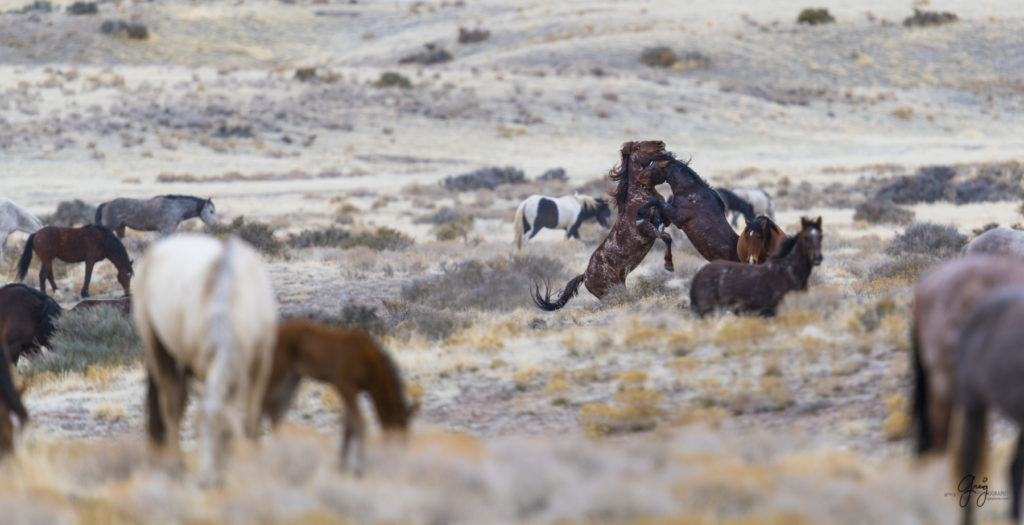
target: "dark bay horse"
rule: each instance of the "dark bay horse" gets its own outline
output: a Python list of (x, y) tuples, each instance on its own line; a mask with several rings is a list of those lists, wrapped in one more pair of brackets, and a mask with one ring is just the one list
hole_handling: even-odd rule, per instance
[(11, 283), (0, 288), (0, 343), (5, 345), (5, 351), (11, 363), (16, 364), (21, 355), (34, 351), (38, 351), (40, 346), (49, 346), (49, 339), (55, 331), (55, 323), (62, 313), (61, 307), (51, 298), (39, 291), (21, 283)]
[(666, 245), (665, 258), (665, 268), (672, 272), (671, 236), (660, 230), (648, 219), (636, 220), (640, 207), (652, 199), (663, 199), (651, 185), (641, 184), (637, 179), (637, 174), (654, 159), (666, 155), (665, 144), (661, 141), (625, 142), (620, 151), (621, 159), (619, 165), (610, 172), (610, 179), (618, 184), (613, 194), (618, 214), (616, 221), (606, 237), (592, 254), (586, 271), (570, 280), (560, 292), (556, 292), (558, 298), (552, 302), (550, 289), (546, 289), (544, 294), (540, 293), (539, 285), (535, 285), (533, 297), (535, 304), (543, 310), (552, 311), (562, 308), (577, 292), (580, 284), (584, 284), (591, 293), (600, 299), (615, 285), (624, 284), (628, 274), (636, 268), (648, 253), (657, 239), (662, 239)]
[(752, 264), (761, 264), (768, 260), (769, 256), (779, 248), (786, 236), (782, 229), (766, 216), (760, 216), (752, 221), (748, 222), (741, 234), (736, 247), (740, 261)]
[(702, 318), (720, 307), (728, 308), (738, 313), (751, 313), (773, 317), (778, 304), (789, 290), (805, 290), (813, 267), (822, 262), (821, 247), (821, 217), (814, 221), (805, 218), (801, 219), (802, 229), (796, 236), (787, 238), (777, 252), (762, 266), (728, 261), (714, 261), (701, 268), (693, 278), (690, 291), (691, 307)]
[(132, 263), (121, 241), (107, 228), (97, 225), (86, 225), (78, 228), (67, 228), (52, 226), (47, 226), (30, 235), (18, 264), (17, 280), (22, 280), (27, 273), (34, 251), (41, 261), (39, 276), (41, 292), (45, 293), (45, 285), (47, 277), (53, 289), (57, 289), (52, 268), (53, 258), (72, 263), (82, 262), (86, 264), (84, 284), (81, 293), (82, 298), (89, 297), (88, 290), (94, 263), (108, 258), (118, 270), (117, 278), (126, 295), (130, 294), (130, 281), (133, 274)]
[(973, 255), (943, 263), (928, 271), (915, 286), (910, 333), (912, 358), (913, 391), (912, 395), (916, 434), (916, 451), (919, 456), (931, 452), (940, 453), (946, 451), (948, 444), (953, 403), (956, 398), (956, 341), (965, 319), (982, 298), (997, 288), (1024, 284), (1024, 264), (1015, 259), (983, 255)]
[(958, 407), (963, 413), (961, 448), (954, 472), (959, 485), (957, 495), (964, 510), (962, 523), (969, 525), (973, 522), (973, 506), (983, 504), (990, 476), (978, 471), (982, 466), (981, 457), (987, 444), (987, 412), (992, 407), (1018, 424), (1018, 435), (1014, 455), (1010, 468), (1011, 492), (1011, 516), (1014, 523), (1020, 523), (1021, 511), (1021, 491), (1024, 480), (1024, 415), (1024, 399), (1021, 388), (1021, 379), (1024, 375), (1024, 353), (1019, 352), (1024, 322), (1024, 286), (1019, 285), (997, 290), (986, 296), (966, 319), (958, 336), (956, 363), (958, 392), (957, 399)]
[(346, 467), (353, 443), (355, 453), (354, 472), (361, 472), (363, 460), (362, 443), (365, 432), (365, 424), (359, 408), (358, 398), (359, 392), (368, 392), (382, 427), (386, 430), (406, 431), (413, 411), (406, 402), (402, 380), (395, 364), (370, 336), (360, 329), (327, 326), (303, 319), (290, 319), (279, 325), (272, 370), (263, 404), (263, 414), (271, 419), (273, 425), (277, 424), (290, 404), (301, 378), (306, 377), (333, 385), (344, 403), (343, 438), (341, 452), (342, 469)]
[(124, 237), (126, 226), (138, 231), (158, 231), (164, 236), (174, 232), (180, 222), (187, 219), (198, 217), (207, 225), (217, 223), (216, 209), (211, 199), (203, 199), (192, 196), (178, 195), (162, 195), (148, 199), (119, 198), (100, 204), (96, 210), (95, 224), (102, 225), (116, 232), (118, 237)]
[(661, 216), (683, 231), (700, 254), (709, 261), (722, 260), (739, 262), (736, 250), (739, 237), (726, 220), (726, 207), (719, 194), (685, 163), (677, 160), (670, 154), (647, 165), (638, 175), (640, 182), (652, 187), (668, 181), (673, 193), (672, 198), (667, 202), (659, 197), (651, 199), (640, 208), (635, 218), (640, 222), (652, 206), (661, 210)]
[(722, 188), (717, 188), (716, 191), (722, 199), (726, 207), (727, 215), (730, 211), (732, 215), (731, 224), (735, 227), (737, 224), (738, 218), (741, 214), (747, 223), (754, 220), (756, 216), (753, 205), (747, 201), (728, 189)]

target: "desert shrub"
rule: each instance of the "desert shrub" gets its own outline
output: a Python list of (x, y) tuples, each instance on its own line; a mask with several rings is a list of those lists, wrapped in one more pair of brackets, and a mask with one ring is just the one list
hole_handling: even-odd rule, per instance
[(941, 259), (929, 255), (909, 253), (905, 253), (885, 260), (871, 267), (867, 274), (866, 278), (872, 281), (883, 278), (902, 280), (909, 282), (916, 282), (924, 272), (936, 265)]
[(584, 426), (588, 435), (593, 437), (606, 435), (610, 433), (643, 431), (653, 429), (656, 425), (661, 413), (660, 405), (664, 402), (665, 396), (658, 391), (642, 388), (618, 390), (613, 397), (614, 407), (603, 403), (585, 403), (580, 407), (579, 420)]
[(347, 247), (364, 246), (376, 251), (387, 250), (400, 250), (409, 247), (414, 243), (413, 239), (402, 233), (394, 229), (382, 225), (375, 230), (364, 230), (353, 235)]
[(984, 233), (988, 231), (999, 227), (998, 223), (992, 222), (994, 223), (988, 223), (979, 228), (972, 229), (972, 236), (975, 237), (979, 236)]
[(417, 63), (426, 65), (451, 61), (454, 58), (452, 54), (442, 47), (434, 43), (426, 43), (421, 51), (402, 57), (399, 61), (400, 64), (413, 63)]
[(891, 255), (914, 254), (923, 254), (942, 258), (956, 256), (967, 242), (966, 236), (962, 235), (952, 226), (944, 226), (927, 222), (925, 223), (914, 223), (907, 227), (904, 232), (896, 236), (886, 247), (886, 253)]
[(797, 18), (797, 23), (804, 24), (814, 25), (834, 23), (835, 19), (826, 8), (804, 8), (799, 14)]
[(80, 225), (91, 224), (95, 218), (96, 207), (89, 205), (78, 199), (70, 201), (61, 201), (54, 213), (41, 219), (44, 224), (63, 227), (71, 227)]
[(389, 71), (381, 73), (380, 77), (375, 81), (373, 85), (378, 88), (398, 87), (404, 89), (412, 89), (412, 84), (408, 77), (396, 72)]
[(294, 77), (298, 80), (302, 82), (306, 82), (316, 77), (317, 72), (315, 67), (300, 67), (295, 70)]
[(125, 20), (105, 20), (102, 24), (100, 29), (101, 33), (110, 35), (126, 37), (130, 39), (134, 39), (143, 40), (148, 39), (149, 34), (146, 26), (142, 24), (123, 21)]
[(387, 332), (388, 328), (386, 321), (379, 316), (375, 307), (357, 304), (346, 304), (336, 312), (317, 310), (303, 311), (296, 315), (292, 315), (288, 317), (304, 317), (317, 322), (330, 325), (346, 327), (358, 327), (371, 334), (379, 336)]
[(243, 216), (238, 216), (230, 223), (219, 223), (206, 226), (209, 233), (223, 239), (230, 235), (236, 235), (247, 242), (259, 251), (271, 255), (276, 255), (280, 253), (284, 245), (274, 235), (274, 228), (269, 224), (256, 221), (246, 221)]
[(913, 15), (903, 20), (903, 25), (907, 27), (920, 27), (941, 25), (954, 22), (958, 20), (957, 14), (946, 12), (924, 11), (915, 8)]
[(947, 166), (931, 166), (922, 168), (914, 176), (902, 176), (878, 190), (874, 198), (877, 201), (890, 201), (897, 204), (910, 204), (920, 202), (932, 203), (938, 200), (954, 200), (956, 191), (950, 187), (950, 182), (956, 173), (953, 169)]
[(380, 227), (375, 230), (367, 230), (354, 234), (347, 230), (333, 226), (323, 229), (315, 230), (307, 229), (290, 236), (287, 242), (288, 246), (294, 248), (323, 247), (334, 247), (347, 249), (359, 246), (364, 246), (376, 251), (387, 250), (401, 250), (413, 244), (414, 240), (398, 231), (387, 227)]
[(451, 191), (472, 191), (483, 188), (494, 190), (499, 184), (522, 184), (526, 182), (523, 171), (510, 166), (505, 167), (490, 167), (459, 175), (446, 177), (443, 184), (445, 188)]
[(67, 8), (67, 12), (72, 15), (85, 15), (98, 14), (98, 8), (96, 2), (74, 2)]
[(641, 53), (640, 58), (640, 62), (647, 66), (667, 68), (676, 63), (677, 57), (674, 51), (665, 46), (657, 46), (655, 47), (645, 48)]
[(490, 311), (507, 311), (517, 307), (531, 305), (531, 295), (534, 282), (560, 278), (563, 271), (561, 262), (547, 257), (528, 255), (517, 255), (510, 257), (498, 257), (488, 261), (470, 260), (455, 264), (453, 268), (442, 265), (443, 274), (419, 279), (402, 287), (400, 297), (406, 303), (427, 306), (438, 310), (449, 309), (461, 311), (469, 308)]
[(564, 168), (559, 167), (557, 168), (553, 168), (546, 171), (537, 178), (537, 180), (544, 181), (559, 181), (564, 182), (569, 181)]
[(467, 30), (465, 27), (460, 27), (457, 41), (460, 44), (469, 44), (482, 42), (490, 38), (491, 34), (490, 30), (480, 29)]
[(906, 224), (911, 222), (915, 215), (913, 211), (899, 206), (890, 201), (866, 201), (855, 207), (854, 220), (863, 221), (874, 224), (880, 223), (901, 224)]
[(107, 306), (98, 306), (64, 313), (57, 322), (55, 335), (51, 338), (51, 352), (33, 361), (32, 373), (51, 371), (56, 373), (67, 372), (84, 372), (90, 365), (118, 365), (131, 363), (141, 358), (141, 342), (131, 321), (114, 308)]
[(470, 322), (457, 313), (446, 310), (442, 310), (429, 306), (404, 303), (400, 301), (386, 301), (384, 305), (388, 315), (388, 323), (392, 328), (392, 335), (405, 336), (415, 333), (430, 341), (440, 341), (448, 338), (461, 329), (469, 326)]
[(452, 240), (460, 238), (467, 242), (468, 236), (472, 231), (474, 223), (474, 217), (469, 214), (461, 212), (456, 212), (450, 208), (444, 207), (432, 216), (432, 221), (435, 224), (434, 231), (437, 240), (441, 241)]
[(876, 193), (874, 199), (879, 201), (890, 200), (898, 204), (908, 204), (920, 202), (951, 201), (959, 204), (1014, 199), (1024, 196), (1024, 188), (1021, 184), (1021, 172), (1018, 166), (1011, 164), (1001, 164), (993, 166), (987, 165), (980, 167), (974, 177), (957, 182), (955, 178), (957, 173), (953, 168), (946, 166), (937, 166), (923, 167), (914, 176), (901, 176), (882, 186)]
[(36, 0), (31, 3), (24, 5), (18, 12), (22, 13), (37, 12), (44, 12), (48, 13), (53, 11), (53, 5), (51, 1), (47, 0)]

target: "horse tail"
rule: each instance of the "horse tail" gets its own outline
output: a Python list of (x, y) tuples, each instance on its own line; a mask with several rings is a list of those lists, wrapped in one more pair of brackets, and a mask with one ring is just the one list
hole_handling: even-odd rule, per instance
[(534, 285), (533, 301), (536, 306), (546, 311), (554, 311), (562, 308), (573, 297), (578, 293), (578, 288), (583, 281), (585, 274), (580, 274), (570, 280), (562, 290), (555, 294), (559, 295), (558, 299), (552, 302), (550, 289), (546, 286), (543, 296), (540, 291), (539, 284)]
[(913, 386), (912, 414), (915, 421), (916, 435), (915, 453), (920, 456), (930, 450), (933, 444), (933, 439), (927, 419), (928, 407), (927, 380), (920, 355), (920, 345), (915, 322), (911, 329), (910, 337), (913, 360), (912, 366)]
[(103, 224), (102, 219), (103, 210), (104, 210), (108, 203), (106, 202), (100, 204), (97, 208), (95, 215), (94, 224), (101, 225)]
[(15, 387), (11, 375), (9, 349), (4, 338), (0, 338), (0, 349), (3, 353), (3, 363), (0, 363), (0, 397), (10, 410), (16, 414), (22, 424), (28, 421), (28, 413), (22, 402), (18, 391)]
[(48, 296), (44, 296), (43, 302), (40, 313), (40, 319), (37, 328), (37, 334), (39, 334), (39, 343), (49, 346), (49, 337), (56, 331), (56, 321), (60, 318), (63, 313), (62, 309), (54, 299)]
[(35, 233), (34, 233), (29, 236), (22, 254), (19, 260), (16, 279), (19, 281), (23, 280), (27, 272), (31, 262), (33, 250)]
[[(206, 399), (213, 403), (226, 402), (233, 388), (232, 374), (240, 374), (235, 357), (236, 353), (232, 347), (235, 336), (230, 316), (230, 301), (235, 288), (234, 261), (240, 240), (231, 235), (227, 240), (220, 258), (214, 265), (210, 275), (213, 282), (208, 284), (207, 289), (211, 290), (208, 303), (207, 328), (214, 353), (206, 382)], [(221, 406), (206, 406), (207, 410), (216, 411), (221, 410)], [(231, 425), (237, 423), (232, 420)]]
[(522, 243), (525, 227), (525, 213), (526, 201), (524, 200), (517, 209), (513, 220), (513, 224), (515, 235), (515, 242), (518, 250), (522, 248)]

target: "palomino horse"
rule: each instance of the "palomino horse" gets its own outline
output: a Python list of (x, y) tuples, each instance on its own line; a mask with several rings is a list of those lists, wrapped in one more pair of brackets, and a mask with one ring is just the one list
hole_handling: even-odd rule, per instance
[(925, 274), (915, 286), (910, 334), (912, 351), (913, 393), (913, 411), (917, 436), (916, 450), (919, 455), (929, 452), (944, 452), (947, 447), (952, 407), (956, 394), (955, 368), (956, 364), (956, 339), (965, 319), (981, 298), (995, 289), (1011, 285), (1024, 285), (1024, 266), (1017, 260), (981, 255), (975, 255), (942, 263)]
[(716, 191), (722, 199), (726, 207), (727, 216), (731, 211), (731, 225), (735, 227), (737, 225), (738, 217), (742, 215), (746, 222), (754, 220), (756, 216), (753, 207), (750, 203), (743, 199), (733, 192), (724, 188), (717, 188)]
[(787, 235), (770, 219), (764, 216), (760, 216), (752, 221), (748, 222), (741, 234), (737, 244), (737, 254), (741, 262), (752, 264), (761, 264), (768, 260), (769, 256), (779, 248)]
[(585, 220), (594, 219), (606, 228), (611, 228), (607, 221), (610, 216), (611, 211), (606, 199), (579, 195), (566, 196), (555, 198), (535, 194), (530, 196), (521, 203), (514, 216), (513, 225), (515, 232), (515, 241), (518, 249), (522, 248), (523, 237), (528, 231), (531, 240), (542, 228), (567, 229), (566, 238), (579, 238), (578, 228)]
[(720, 196), (695, 172), (685, 163), (677, 160), (670, 154), (646, 166), (638, 175), (639, 181), (652, 187), (667, 181), (672, 189), (672, 198), (667, 202), (660, 198), (653, 198), (639, 209), (636, 219), (640, 222), (652, 206), (661, 209), (661, 216), (683, 231), (700, 254), (708, 260), (739, 261), (736, 251), (738, 236), (726, 220), (725, 205)]
[(773, 200), (768, 193), (761, 189), (732, 189), (731, 191), (740, 198), (749, 203), (753, 207), (755, 216), (766, 216), (773, 220), (775, 217), (775, 205)]
[(657, 239), (662, 239), (666, 245), (665, 258), (665, 268), (672, 272), (671, 238), (666, 232), (660, 231), (648, 220), (636, 220), (641, 205), (654, 198), (661, 199), (661, 195), (650, 186), (639, 183), (636, 176), (647, 164), (666, 153), (664, 143), (660, 141), (626, 142), (622, 147), (620, 165), (611, 171), (610, 179), (618, 184), (613, 194), (618, 214), (616, 221), (606, 237), (592, 254), (585, 272), (571, 279), (561, 291), (556, 293), (559, 299), (552, 301), (550, 288), (541, 294), (539, 285), (535, 285), (533, 300), (539, 308), (550, 311), (562, 308), (577, 292), (580, 284), (584, 284), (591, 293), (600, 299), (613, 285), (624, 284), (628, 274), (637, 267), (650, 250)]
[(125, 198), (119, 198), (100, 204), (96, 212), (95, 223), (105, 226), (116, 232), (119, 238), (124, 236), (126, 226), (138, 231), (158, 231), (164, 236), (174, 232), (180, 222), (187, 219), (198, 217), (207, 225), (217, 223), (216, 209), (211, 199), (201, 199), (193, 196), (175, 195), (162, 195), (145, 200)]
[(27, 211), (10, 200), (0, 196), (0, 254), (2, 254), (9, 234), (16, 230), (22, 231), (31, 234), (43, 227), (41, 222)]
[(98, 261), (109, 259), (118, 270), (117, 278), (127, 296), (130, 292), (130, 281), (133, 274), (132, 263), (121, 241), (106, 227), (95, 225), (87, 225), (77, 228), (68, 228), (48, 226), (29, 236), (18, 265), (17, 279), (22, 280), (27, 273), (34, 251), (41, 261), (39, 274), (40, 290), (44, 292), (47, 277), (53, 289), (57, 289), (52, 268), (52, 262), (55, 257), (66, 262), (85, 262), (86, 266), (84, 283), (81, 292), (83, 298), (87, 297), (93, 266)]
[(41, 346), (49, 346), (49, 339), (55, 331), (55, 323), (62, 313), (62, 309), (54, 300), (38, 290), (20, 283), (11, 283), (0, 288), (0, 340), (5, 346), (5, 351), (11, 363), (16, 364), (21, 355), (34, 351), (38, 351)]
[(189, 377), (205, 384), (198, 410), (199, 471), (204, 483), (219, 483), (222, 464), (232, 437), (243, 433), (253, 440), (258, 436), (261, 406), (272, 364), (272, 352), (276, 337), (277, 305), (268, 272), (253, 249), (234, 236), (223, 242), (209, 236), (186, 234), (163, 239), (148, 250), (137, 280), (133, 314), (143, 346), (148, 377), (147, 405), (149, 438), (157, 445), (167, 445), (173, 459), (180, 464), (179, 427), (187, 401)]
[(985, 502), (978, 485), (989, 485), (983, 480), (987, 477), (976, 470), (982, 467), (981, 457), (987, 444), (987, 410), (992, 407), (1018, 424), (1018, 434), (1015, 452), (1010, 468), (1011, 492), (1011, 515), (1013, 523), (1019, 523), (1021, 515), (1021, 491), (1024, 480), (1024, 403), (1020, 388), (1020, 379), (1024, 374), (1024, 354), (1020, 353), (1021, 329), (1024, 324), (1024, 286), (1018, 285), (995, 291), (986, 296), (964, 321), (958, 338), (956, 362), (958, 391), (957, 400), (958, 408), (963, 414), (961, 448), (954, 472), (959, 486), (957, 495), (964, 510), (963, 523), (969, 525), (973, 522), (974, 496), (979, 507)]
[(700, 269), (693, 278), (690, 291), (691, 307), (702, 318), (720, 307), (728, 308), (738, 313), (752, 313), (772, 317), (778, 304), (789, 290), (805, 290), (813, 267), (822, 262), (821, 247), (821, 217), (815, 221), (805, 218), (801, 219), (802, 230), (794, 237), (787, 238), (777, 252), (762, 266), (728, 261), (714, 261)]
[(1024, 259), (1024, 231), (1002, 227), (986, 231), (965, 245), (961, 252), (961, 256), (986, 254), (984, 255), (1002, 256), (1020, 259)]
[(322, 325), (303, 319), (290, 319), (279, 325), (272, 370), (263, 405), (263, 413), (276, 425), (290, 404), (301, 378), (305, 377), (332, 384), (344, 403), (343, 436), (341, 448), (341, 466), (347, 468), (350, 449), (355, 451), (353, 471), (361, 473), (363, 462), (362, 444), (365, 432), (365, 424), (359, 408), (358, 397), (360, 392), (367, 392), (372, 400), (382, 427), (386, 430), (406, 431), (413, 410), (407, 405), (403, 391), (403, 384), (397, 368), (387, 354), (363, 330)]

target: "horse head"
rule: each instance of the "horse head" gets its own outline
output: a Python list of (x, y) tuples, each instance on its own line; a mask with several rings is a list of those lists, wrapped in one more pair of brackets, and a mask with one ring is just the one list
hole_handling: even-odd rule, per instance
[(607, 199), (603, 198), (598, 198), (594, 200), (597, 202), (597, 208), (595, 214), (596, 219), (604, 228), (609, 228), (612, 226), (609, 222), (611, 214), (611, 209)]
[(643, 185), (652, 188), (667, 181), (668, 175), (666, 168), (672, 160), (668, 159), (655, 159), (648, 163), (640, 172), (637, 176), (638, 182)]
[(200, 212), (200, 219), (206, 224), (211, 225), (217, 223), (217, 218), (215, 206), (212, 202), (212, 198), (208, 198), (203, 203)]
[(616, 206), (621, 209), (625, 204), (629, 195), (631, 178), (635, 179), (637, 173), (653, 160), (666, 154), (665, 142), (658, 140), (632, 141), (624, 143), (620, 151), (621, 158), (619, 166), (613, 169), (610, 175), (611, 180), (618, 183), (616, 189), (608, 193), (615, 197)]
[(821, 243), (822, 235), (821, 228), (822, 220), (820, 216), (814, 221), (804, 217), (801, 218), (801, 230), (798, 235), (800, 251), (813, 262), (811, 263), (816, 266), (821, 264), (823, 257), (821, 253)]

